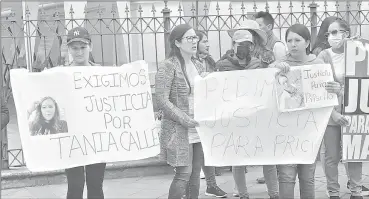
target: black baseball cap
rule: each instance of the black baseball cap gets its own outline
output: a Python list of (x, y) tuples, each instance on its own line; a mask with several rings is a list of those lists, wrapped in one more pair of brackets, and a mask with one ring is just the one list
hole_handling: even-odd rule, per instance
[(88, 29), (86, 29), (82, 27), (77, 27), (68, 31), (67, 40), (67, 45), (71, 43), (72, 42), (78, 41), (83, 42), (87, 44), (90, 44), (91, 42), (91, 37), (87, 30)]

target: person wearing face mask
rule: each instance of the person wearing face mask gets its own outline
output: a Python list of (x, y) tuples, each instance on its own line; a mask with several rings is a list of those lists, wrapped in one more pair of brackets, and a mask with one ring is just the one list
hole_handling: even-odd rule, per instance
[[(338, 18), (329, 25), (328, 31), (326, 34), (330, 48), (324, 50), (317, 56), (327, 63), (331, 64), (335, 81), (327, 83), (326, 88), (328, 92), (336, 93), (339, 98), (339, 105), (335, 107), (332, 112), (331, 117), (325, 132), (324, 141), (325, 158), (324, 163), (325, 169), (324, 169), (327, 180), (327, 187), (329, 195), (331, 199), (340, 199), (340, 186), (338, 180), (338, 167), (341, 157), (341, 126), (346, 126), (349, 122), (341, 113), (341, 109), (343, 101), (345, 66), (345, 59), (344, 46), (345, 42), (350, 36), (350, 25), (345, 21), (339, 18)], [(363, 187), (362, 184), (362, 162), (349, 162), (347, 165), (347, 174), (349, 179), (348, 186), (351, 192), (351, 199), (361, 199)]]
[[(216, 69), (219, 71), (224, 71), (243, 70), (263, 68), (265, 67), (260, 59), (258, 58), (252, 53), (256, 45), (255, 41), (262, 42), (264, 43), (266, 40), (266, 35), (264, 31), (257, 31), (260, 40), (255, 40), (252, 33), (246, 29), (240, 29), (232, 32), (232, 50), (227, 51), (227, 54), (223, 56), (223, 59), (220, 59), (216, 64)], [(232, 166), (232, 172), (236, 187), (238, 193), (235, 193), (234, 196), (237, 196), (243, 199), (249, 198), (249, 195), (247, 191), (245, 170), (246, 172), (246, 166)]]
[[(243, 21), (239, 23), (243, 24), (237, 27), (238, 28), (232, 29), (227, 31), (229, 36), (233, 39), (233, 34), (238, 30), (246, 30), (250, 32), (253, 38), (253, 46), (251, 50), (250, 48), (250, 56), (254, 57), (260, 60), (262, 65), (261, 66), (262, 68), (266, 68), (272, 63), (276, 60), (272, 50), (271, 50), (266, 47), (267, 41), (267, 37), (265, 31), (261, 30), (258, 23), (256, 21), (252, 20), (243, 20)], [(235, 48), (232, 48), (226, 52), (226, 54), (221, 57), (220, 60), (228, 59), (230, 54), (235, 54)]]

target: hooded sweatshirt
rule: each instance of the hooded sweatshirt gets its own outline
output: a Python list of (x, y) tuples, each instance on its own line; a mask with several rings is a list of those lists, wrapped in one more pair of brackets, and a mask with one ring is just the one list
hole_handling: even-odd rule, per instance
[[(291, 67), (296, 66), (308, 65), (317, 64), (324, 64), (324, 61), (316, 57), (317, 56), (313, 54), (309, 54), (308, 57), (308, 59), (304, 61), (294, 59), (290, 54), (287, 54), (287, 55), (277, 62), (277, 63), (284, 62), (288, 63)], [(274, 64), (273, 65), (274, 67)]]
[(254, 69), (261, 68), (265, 68), (262, 63), (260, 59), (253, 57), (251, 57), (251, 59), (247, 65), (241, 64), (240, 65), (236, 56), (233, 51), (229, 50), (225, 55), (223, 55), (221, 59), (217, 62), (216, 63), (216, 70), (221, 71), (226, 71), (241, 70)]

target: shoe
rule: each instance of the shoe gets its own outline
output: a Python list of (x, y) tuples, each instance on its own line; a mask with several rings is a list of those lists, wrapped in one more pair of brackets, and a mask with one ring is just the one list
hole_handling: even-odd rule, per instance
[(329, 192), (330, 191), (326, 190), (326, 195), (329, 199), (330, 197)]
[(233, 193), (233, 197), (239, 197), (239, 194), (237, 193)]
[(363, 196), (350, 196), (350, 199), (363, 199)]
[(369, 188), (368, 188), (364, 186), (362, 186), (362, 196), (369, 196)]
[(209, 196), (219, 198), (223, 198), (227, 197), (227, 193), (222, 190), (217, 186), (213, 186), (211, 187), (207, 187), (205, 194), (207, 196)]
[(239, 199), (249, 199), (249, 197), (242, 197)]
[(265, 184), (265, 178), (263, 177), (259, 178), (257, 178), (257, 183), (260, 184)]
[[(362, 196), (369, 196), (369, 188), (368, 188), (363, 185), (362, 188)], [(351, 190), (350, 189), (349, 184), (350, 186), (349, 180), (347, 183), (347, 189)]]
[(340, 197), (338, 196), (331, 196), (328, 198), (333, 199), (340, 199)]
[(200, 175), (200, 179), (205, 179), (205, 176), (203, 170), (201, 170)]

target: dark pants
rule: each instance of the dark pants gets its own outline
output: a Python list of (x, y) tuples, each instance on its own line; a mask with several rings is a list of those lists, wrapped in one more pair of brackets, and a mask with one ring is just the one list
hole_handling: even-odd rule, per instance
[[(83, 193), (85, 180), (87, 185), (87, 199), (104, 199), (103, 186), (104, 174), (106, 163), (97, 163), (99, 164), (94, 164), (83, 166), (66, 169), (66, 172), (68, 184), (67, 199), (83, 199)], [(86, 169), (86, 175), (84, 174)]]

